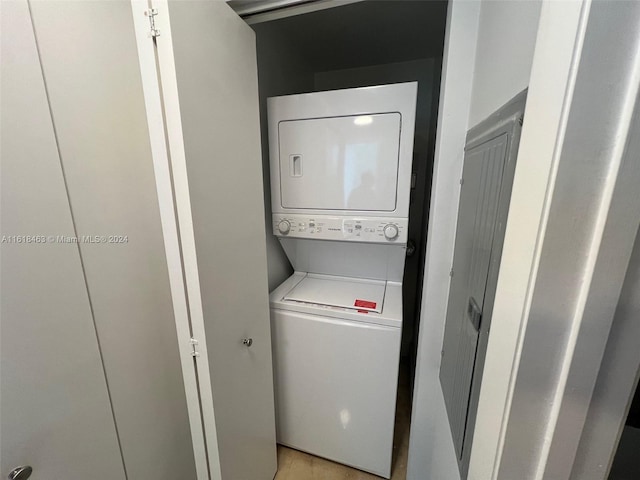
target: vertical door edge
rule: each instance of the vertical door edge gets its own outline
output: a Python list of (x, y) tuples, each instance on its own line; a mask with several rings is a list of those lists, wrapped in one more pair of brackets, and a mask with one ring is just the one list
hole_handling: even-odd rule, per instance
[[(145, 0), (130, 0), (131, 4), (145, 105), (157, 195), (162, 227), (164, 245), (181, 363), (196, 470), (198, 480), (206, 480), (210, 479), (207, 452), (217, 454), (216, 444), (205, 441), (206, 433), (203, 423), (205, 405), (201, 405), (203, 394), (198, 390), (207, 387), (197, 376), (193, 354), (192, 337), (183, 270), (183, 259), (181, 253), (178, 225), (176, 221), (176, 209), (178, 205), (174, 205), (174, 187), (171, 176), (168, 144), (172, 154), (171, 139), (164, 133), (181, 121), (170, 123), (164, 116), (156, 57), (149, 18), (145, 13), (151, 5)], [(202, 363), (208, 365), (206, 361), (198, 363), (198, 373), (202, 368)], [(215, 422), (213, 422), (213, 434), (215, 437)], [(204, 346), (204, 335), (200, 339)], [(185, 264), (185, 276), (188, 270)], [(210, 410), (214, 409), (211, 401)], [(200, 356), (203, 348), (199, 348)], [(204, 373), (208, 376), (208, 368)]]

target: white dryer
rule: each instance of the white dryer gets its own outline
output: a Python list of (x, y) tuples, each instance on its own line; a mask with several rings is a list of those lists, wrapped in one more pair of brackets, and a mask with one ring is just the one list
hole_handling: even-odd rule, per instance
[(279, 443), (386, 477), (390, 477), (402, 322), (402, 281), (407, 237), (410, 182), (417, 83), (407, 83), (270, 98), (268, 105), (273, 228), (296, 272), (270, 294), (276, 400), (277, 438)]

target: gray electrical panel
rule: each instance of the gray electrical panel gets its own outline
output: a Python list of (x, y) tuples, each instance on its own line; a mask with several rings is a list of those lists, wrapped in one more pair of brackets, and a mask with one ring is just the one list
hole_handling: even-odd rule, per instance
[(526, 96), (525, 90), (488, 118), (468, 132), (465, 152), (450, 290), (447, 312), (440, 377), (448, 416), (462, 478), (466, 478), (467, 474), (486, 348), (512, 186)]

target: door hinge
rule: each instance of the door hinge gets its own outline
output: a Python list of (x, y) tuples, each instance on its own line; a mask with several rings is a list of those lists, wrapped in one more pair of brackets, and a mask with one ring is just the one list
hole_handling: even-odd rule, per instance
[(199, 350), (198, 352), (198, 347), (199, 341), (194, 338), (190, 338), (189, 342), (192, 348), (191, 356), (194, 357), (199, 357), (200, 355)]
[(145, 10), (144, 14), (149, 18), (150, 28), (150, 37), (154, 38), (160, 36), (160, 31), (156, 28), (155, 23), (155, 18), (158, 14), (158, 12), (156, 8), (150, 8), (152, 9)]

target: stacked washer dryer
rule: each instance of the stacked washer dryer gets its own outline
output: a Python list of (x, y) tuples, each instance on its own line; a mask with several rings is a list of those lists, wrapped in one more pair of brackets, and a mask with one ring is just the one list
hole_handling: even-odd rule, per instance
[(296, 272), (270, 294), (271, 309), (278, 443), (386, 477), (390, 477), (402, 322), (402, 280), (406, 250), (417, 82), (268, 98), (268, 116), (273, 228)]

